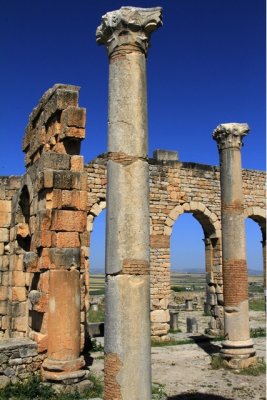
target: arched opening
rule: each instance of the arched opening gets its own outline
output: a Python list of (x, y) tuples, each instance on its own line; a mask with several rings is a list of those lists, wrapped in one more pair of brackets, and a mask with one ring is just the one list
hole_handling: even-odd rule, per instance
[(218, 334), (222, 328), (222, 324), (220, 320), (221, 315), (218, 315), (218, 296), (222, 301), (222, 294), (217, 293), (219, 286), (214, 278), (216, 246), (218, 241), (213, 224), (202, 211), (198, 210), (186, 211), (177, 218), (172, 228), (170, 243), (171, 275), (171, 287), (170, 322), (171, 332), (173, 332), (172, 314), (175, 308), (179, 310), (179, 314), (178, 331), (197, 333), (209, 333)]
[(106, 211), (103, 207), (98, 210), (98, 215), (93, 217), (91, 226), (90, 239), (89, 264), (89, 272), (90, 276), (89, 293), (90, 298), (88, 306), (87, 316), (88, 324), (88, 331), (90, 339), (97, 338), (98, 342), (104, 335), (104, 321), (105, 299), (105, 243)]
[(265, 320), (264, 316), (257, 315), (257, 321), (254, 321), (254, 315), (253, 311), (265, 312), (265, 300), (264, 296), (265, 278), (266, 269), (264, 265), (266, 261), (265, 256), (265, 228), (263, 219), (251, 216), (245, 219), (246, 245), (246, 255), (248, 275), (249, 308), (252, 313), (250, 313), (250, 323), (252, 328), (256, 328), (262, 318), (262, 325), (265, 326)]
[[(217, 215), (209, 210), (205, 205), (199, 202), (189, 202), (182, 205), (178, 205), (171, 210), (164, 222), (163, 235), (157, 229), (153, 230), (153, 214), (152, 217), (150, 246), (151, 284), (151, 324), (152, 338), (156, 338), (162, 340), (167, 340), (170, 326), (170, 312), (174, 309), (174, 305), (170, 303), (171, 288), (170, 281), (170, 262), (171, 258), (170, 249), (170, 240), (175, 222), (183, 213), (191, 213), (196, 220), (200, 223), (199, 227), (202, 227), (203, 232), (199, 233), (201, 239), (204, 239), (205, 249), (205, 253), (206, 292), (205, 311), (210, 314), (208, 327), (205, 332), (214, 335), (219, 335), (223, 330), (223, 292), (222, 269), (221, 238), (221, 225)], [(191, 240), (191, 253), (194, 245)], [(193, 307), (193, 302), (189, 305)]]
[(30, 218), (30, 197), (29, 192), (27, 186), (23, 186), (19, 199), (18, 205), (19, 205), (17, 212), (16, 218), (17, 228), (17, 242), (19, 247), (25, 251), (30, 251), (31, 238), (29, 226)]

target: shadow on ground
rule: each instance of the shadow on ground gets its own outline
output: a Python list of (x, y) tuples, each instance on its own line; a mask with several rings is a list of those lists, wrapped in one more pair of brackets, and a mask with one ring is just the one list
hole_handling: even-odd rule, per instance
[(194, 340), (195, 344), (196, 344), (209, 355), (210, 355), (221, 352), (220, 351), (221, 347), (220, 345), (215, 345), (215, 344), (211, 342), (211, 339), (204, 335), (200, 335), (198, 336), (190, 336), (189, 338), (193, 340)]
[(167, 400), (234, 400), (232, 399), (221, 396), (211, 394), (194, 392), (195, 393), (184, 393), (177, 395), (172, 396), (167, 398)]

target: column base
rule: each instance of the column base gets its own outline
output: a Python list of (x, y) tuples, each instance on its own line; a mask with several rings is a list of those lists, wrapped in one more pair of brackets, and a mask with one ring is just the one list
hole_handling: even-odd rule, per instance
[(220, 354), (223, 359), (226, 366), (230, 368), (238, 369), (247, 368), (256, 364), (257, 362), (256, 352), (254, 348), (254, 341), (250, 339), (245, 341), (235, 341), (227, 340), (222, 343), (222, 348)]
[(84, 358), (82, 356), (73, 360), (55, 360), (48, 358), (45, 360), (42, 366), (42, 377), (46, 380), (59, 382), (60, 381), (66, 384), (76, 383), (82, 380), (86, 377), (86, 370), (80, 370), (85, 364)]

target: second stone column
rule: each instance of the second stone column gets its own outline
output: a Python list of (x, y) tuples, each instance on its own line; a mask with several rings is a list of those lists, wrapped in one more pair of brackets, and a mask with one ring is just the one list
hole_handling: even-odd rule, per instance
[(150, 33), (161, 25), (161, 8), (142, 9), (131, 7), (122, 7), (120, 10), (108, 13), (102, 17), (102, 24), (97, 30), (97, 43), (105, 45), (109, 56), (109, 106), (108, 129), (108, 150), (109, 156), (108, 169), (106, 250), (106, 284), (105, 345), (104, 400), (151, 400), (150, 316), (149, 241), (149, 180), (147, 155), (148, 151), (147, 124), (146, 65), (146, 57)]

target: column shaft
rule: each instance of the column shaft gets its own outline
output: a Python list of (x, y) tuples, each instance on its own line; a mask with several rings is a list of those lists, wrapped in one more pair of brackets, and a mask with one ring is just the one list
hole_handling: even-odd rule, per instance
[[(242, 143), (242, 137), (250, 130), (246, 124), (223, 124), (216, 128), (213, 137), (217, 141), (220, 153), (221, 206), (222, 232), (223, 281), (224, 286), (225, 340), (223, 343), (222, 353), (223, 357), (229, 360), (229, 366), (238, 367), (246, 366), (255, 361), (255, 351), (253, 347), (253, 342), (250, 338), (248, 294), (248, 281), (246, 261), (244, 217), (243, 212), (242, 173), (240, 148)], [(247, 359), (245, 363), (243, 359)]]
[(102, 24), (97, 31), (97, 41), (101, 44), (106, 44), (109, 56), (109, 105), (108, 128), (108, 150), (109, 156), (107, 176), (107, 218), (106, 241), (106, 281), (105, 341), (104, 400), (151, 400), (150, 316), (149, 241), (149, 181), (147, 156), (148, 150), (146, 76), (146, 55), (148, 35), (145, 27), (150, 21), (153, 26), (149, 33), (160, 24), (160, 9), (140, 9), (129, 7), (124, 7), (119, 10), (105, 15), (102, 19)]

